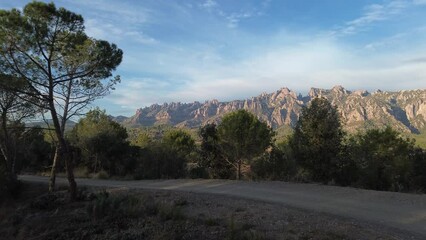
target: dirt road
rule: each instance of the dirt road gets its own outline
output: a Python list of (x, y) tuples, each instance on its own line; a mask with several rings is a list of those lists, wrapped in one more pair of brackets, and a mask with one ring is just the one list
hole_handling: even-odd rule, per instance
[[(79, 185), (102, 187), (119, 187), (135, 189), (156, 189), (202, 193), (218, 194), (284, 204), (288, 206), (341, 216), (408, 231), (426, 237), (426, 195), (383, 192), (367, 190), (312, 184), (304, 184), (280, 182), (254, 182), (223, 180), (153, 180), (131, 181), (76, 179)], [(47, 182), (48, 178), (39, 176), (21, 175), (20, 180), (35, 182)], [(66, 183), (65, 179), (59, 177), (56, 181), (60, 184)]]

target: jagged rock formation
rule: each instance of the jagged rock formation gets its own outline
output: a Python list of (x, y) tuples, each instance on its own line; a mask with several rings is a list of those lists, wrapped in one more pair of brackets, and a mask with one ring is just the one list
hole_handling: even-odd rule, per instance
[(302, 107), (308, 105), (313, 98), (320, 97), (326, 97), (332, 104), (337, 106), (341, 114), (343, 123), (346, 129), (350, 131), (367, 127), (380, 127), (389, 125), (403, 132), (417, 133), (426, 127), (426, 90), (416, 90), (393, 92), (378, 91), (371, 93), (364, 90), (349, 91), (340, 86), (336, 86), (330, 89), (311, 88), (307, 96), (297, 95), (294, 91), (284, 88), (269, 94), (264, 93), (251, 99), (222, 102), (215, 100), (207, 101), (203, 103), (198, 102), (188, 103), (173, 103), (160, 105), (156, 104), (137, 110), (135, 115), (126, 119), (121, 117), (119, 121), (126, 125), (137, 125), (150, 126), (156, 124), (168, 124), (176, 126), (197, 127), (208, 122), (218, 122), (224, 114), (240, 109), (245, 109), (253, 113), (274, 128), (285, 125), (294, 126), (301, 112)]

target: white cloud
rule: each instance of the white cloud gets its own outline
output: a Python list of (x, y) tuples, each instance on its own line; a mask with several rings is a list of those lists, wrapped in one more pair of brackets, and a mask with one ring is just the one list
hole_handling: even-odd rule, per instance
[(345, 25), (337, 27), (337, 28), (329, 33), (330, 35), (335, 36), (342, 36), (355, 34), (359, 32), (365, 31), (373, 24), (387, 20), (395, 16), (400, 14), (412, 4), (408, 1), (402, 0), (393, 0), (389, 2), (384, 4), (372, 4), (365, 7), (364, 12), (361, 16), (355, 19), (349, 21), (345, 23)]
[(91, 13), (92, 17), (96, 16), (98, 18), (120, 22), (124, 22), (128, 24), (144, 24), (149, 22), (153, 20), (151, 15), (152, 11), (146, 8), (142, 8), (140, 4), (129, 4), (125, 2), (114, 1), (94, 0), (86, 1), (88, 0), (75, 0), (71, 3), (80, 8), (83, 7), (85, 11)]
[(235, 12), (225, 11), (224, 9), (220, 8), (219, 4), (215, 1), (211, 0), (207, 0), (201, 4), (200, 3), (200, 7), (206, 10), (211, 13), (223, 18), (226, 22), (226, 26), (229, 28), (237, 28), (241, 20), (250, 18), (257, 17), (264, 15), (265, 11), (269, 7), (271, 0), (264, 0), (254, 6), (247, 8), (239, 10), (241, 11)]
[(365, 49), (373, 51), (379, 50), (384, 48), (388, 48), (394, 46), (398, 44), (406, 38), (406, 37), (410, 36), (412, 36), (407, 33), (399, 33), (392, 36), (376, 41), (369, 43), (365, 45)]
[(121, 84), (117, 86), (115, 91), (114, 91), (106, 98), (107, 102), (112, 102), (113, 104), (121, 106), (121, 108), (128, 109), (128, 111), (132, 112), (136, 109), (141, 107), (148, 106), (155, 103), (161, 103), (164, 101), (175, 101), (171, 98), (167, 98), (167, 94), (169, 94), (166, 89), (170, 89), (171, 83), (164, 82), (158, 79), (150, 78), (132, 78), (128, 79), (125, 79)]
[(426, 0), (413, 0), (413, 3), (416, 5), (426, 5)]
[(153, 38), (148, 36), (142, 32), (140, 31), (127, 31), (122, 34), (126, 37), (129, 37), (134, 41), (144, 44), (151, 44), (158, 43), (156, 42), (158, 41)]
[(228, 22), (227, 26), (230, 28), (234, 28), (238, 27), (239, 22), (243, 19), (245, 19), (250, 18), (254, 16), (251, 12), (244, 12), (240, 13), (233, 13), (227, 16), (226, 17), (226, 18)]
[(152, 44), (157, 43), (157, 40), (147, 35), (140, 31), (139, 31), (109, 22), (101, 21), (97, 19), (87, 19), (85, 24), (86, 28), (86, 32), (89, 36), (100, 39), (103, 39), (116, 42), (121, 41), (131, 41), (144, 44)]
[(210, 10), (218, 6), (217, 2), (213, 0), (206, 0), (206, 1), (199, 5), (203, 8)]

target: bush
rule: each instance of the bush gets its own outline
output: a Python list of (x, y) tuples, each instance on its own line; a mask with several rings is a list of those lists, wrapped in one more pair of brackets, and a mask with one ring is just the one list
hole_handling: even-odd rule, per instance
[(192, 178), (193, 179), (202, 178), (207, 179), (205, 178), (209, 178), (209, 174), (206, 168), (202, 166), (201, 166), (197, 163), (192, 163), (187, 165), (187, 169), (188, 177)]
[(159, 206), (159, 215), (162, 221), (173, 220), (181, 220), (185, 219), (185, 216), (183, 212), (181, 207), (179, 206), (173, 205), (163, 204)]
[(131, 195), (114, 195), (109, 193), (104, 190), (95, 195), (95, 199), (87, 205), (87, 212), (90, 218), (96, 221), (102, 219), (106, 217), (138, 217), (142, 215), (153, 215), (157, 214), (159, 209), (157, 204), (150, 198), (139, 198), (135, 196)]
[(88, 178), (90, 176), (89, 169), (86, 167), (79, 167), (74, 170), (74, 176), (77, 178)]
[(8, 196), (7, 182), (6, 175), (6, 171), (5, 171), (2, 163), (0, 163), (0, 204), (6, 197), (7, 194)]
[(181, 155), (174, 149), (163, 143), (159, 142), (155, 142), (151, 144), (151, 145), (144, 149), (139, 149), (139, 156), (137, 156), (137, 166), (134, 174), (136, 179), (146, 179), (177, 178), (186, 177), (186, 168), (187, 160), (186, 156)]
[(95, 179), (108, 179), (109, 177), (108, 173), (104, 170), (103, 170), (99, 171), (100, 172), (94, 174), (93, 177)]
[[(349, 155), (351, 159), (356, 165), (356, 169), (358, 177), (355, 186), (376, 190), (397, 191), (408, 191), (412, 189), (413, 165), (417, 158), (417, 164), (422, 165), (422, 158), (421, 154), (416, 157), (413, 156), (414, 146), (414, 142), (400, 137), (399, 133), (388, 127), (384, 129), (373, 129), (369, 130), (363, 134), (358, 134), (351, 139), (348, 146)], [(421, 179), (423, 173), (413, 174)]]
[(411, 177), (411, 190), (417, 191), (421, 192), (426, 193), (426, 151), (420, 148), (415, 148), (410, 156), (410, 160), (412, 161), (412, 169), (410, 179)]
[(360, 172), (359, 171), (356, 161), (357, 156), (352, 156), (351, 153), (351, 148), (349, 144), (346, 144), (343, 148), (343, 149), (340, 155), (339, 160), (336, 164), (334, 173), (334, 177), (333, 177), (336, 183), (337, 184), (343, 186), (349, 186), (354, 184), (358, 181)]
[(287, 181), (293, 179), (296, 172), (296, 167), (295, 162), (291, 155), (276, 147), (273, 147), (270, 151), (265, 153), (259, 158), (253, 161), (251, 165), (251, 170), (254, 178), (257, 178), (273, 180), (285, 180)]

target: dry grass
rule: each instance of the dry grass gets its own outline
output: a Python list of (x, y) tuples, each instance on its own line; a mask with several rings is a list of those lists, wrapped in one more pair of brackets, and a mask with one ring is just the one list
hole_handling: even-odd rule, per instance
[(60, 191), (52, 195), (44, 194), (47, 186), (39, 185), (25, 185), (23, 193), (18, 199), (9, 202), (0, 209), (0, 239), (167, 239), (231, 239), (235, 240), (276, 239), (402, 239), (410, 237), (405, 233), (353, 221), (353, 220), (288, 208), (280, 205), (214, 195), (161, 191), (143, 191), (120, 189), (109, 189), (105, 190), (95, 189), (83, 190), (80, 195), (80, 201), (71, 203), (67, 199), (67, 191)]

